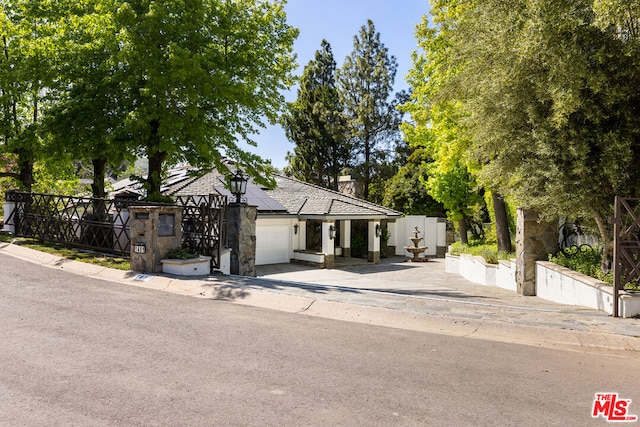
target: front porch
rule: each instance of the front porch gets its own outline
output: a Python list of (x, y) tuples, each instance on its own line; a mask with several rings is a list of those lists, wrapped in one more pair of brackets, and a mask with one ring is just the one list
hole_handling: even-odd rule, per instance
[(336, 263), (345, 260), (359, 260), (364, 263), (368, 262), (376, 264), (380, 264), (383, 233), (382, 218), (353, 219), (347, 218), (299, 218), (295, 226), (292, 261), (315, 265), (324, 268), (334, 268)]

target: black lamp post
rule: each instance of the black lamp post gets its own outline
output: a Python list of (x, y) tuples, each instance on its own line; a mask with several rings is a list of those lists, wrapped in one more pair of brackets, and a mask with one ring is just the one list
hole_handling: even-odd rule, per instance
[(234, 175), (230, 179), (229, 183), (230, 191), (236, 198), (236, 203), (239, 204), (241, 203), (241, 199), (246, 193), (248, 178), (238, 169)]

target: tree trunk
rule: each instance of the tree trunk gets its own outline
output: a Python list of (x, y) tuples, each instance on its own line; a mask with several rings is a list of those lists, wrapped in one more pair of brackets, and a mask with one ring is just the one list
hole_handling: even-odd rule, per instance
[(148, 167), (148, 176), (146, 180), (147, 197), (157, 197), (161, 196), (162, 173), (163, 165), (168, 153), (165, 151), (160, 150), (159, 122), (154, 120), (150, 123), (151, 127), (151, 134), (147, 145)]
[(18, 170), (19, 180), (25, 192), (32, 192), (33, 180), (33, 174), (34, 164), (32, 160), (22, 151), (18, 153)]
[(364, 181), (363, 196), (364, 200), (369, 200), (369, 196), (370, 174), (370, 166), (371, 168), (370, 161), (370, 142), (368, 136), (365, 141), (364, 154), (365, 154), (364, 173)]
[(93, 171), (93, 181), (91, 185), (93, 197), (102, 199), (106, 197), (104, 183), (105, 179), (106, 163), (106, 159), (97, 158), (92, 159)]
[(602, 240), (603, 248), (601, 263), (601, 269), (605, 274), (609, 272), (611, 268), (613, 261), (613, 252), (614, 245), (612, 233), (610, 229), (606, 224), (602, 216), (599, 212), (594, 212), (594, 218), (598, 228), (601, 240)]
[(492, 191), (492, 198), (495, 220), (495, 224), (498, 248), (499, 251), (510, 252), (513, 250), (510, 235), (506, 205), (503, 198), (496, 192)]
[(460, 235), (460, 240), (462, 244), (468, 244), (468, 236), (466, 223), (466, 219), (463, 215), (462, 218), (457, 221)]

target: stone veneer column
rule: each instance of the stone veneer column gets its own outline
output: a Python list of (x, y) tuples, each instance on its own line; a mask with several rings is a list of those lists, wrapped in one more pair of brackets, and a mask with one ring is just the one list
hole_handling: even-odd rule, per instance
[[(147, 273), (162, 272), (161, 260), (165, 258), (169, 250), (181, 247), (182, 237), (181, 225), (182, 221), (182, 208), (177, 206), (133, 206), (129, 208), (131, 214), (130, 237), (131, 241), (130, 258), (130, 266), (131, 270)], [(161, 233), (161, 215), (172, 216), (173, 226), (168, 235)], [(140, 253), (136, 252), (136, 247), (144, 247), (144, 251)]]
[(227, 228), (228, 246), (231, 250), (230, 263), (230, 274), (256, 277), (255, 261), (256, 245), (256, 223), (257, 207), (244, 204), (229, 204), (227, 208), (227, 219), (228, 223)]
[(536, 211), (518, 208), (517, 212), (516, 235), (516, 274), (517, 290), (519, 294), (527, 296), (532, 296), (536, 295), (536, 261), (541, 260), (546, 260), (549, 253), (554, 253), (557, 248), (557, 227), (549, 222), (541, 221)]

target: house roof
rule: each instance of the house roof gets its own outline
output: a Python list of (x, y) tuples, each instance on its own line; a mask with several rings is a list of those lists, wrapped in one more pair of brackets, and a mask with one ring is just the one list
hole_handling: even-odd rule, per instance
[[(403, 216), (401, 212), (337, 192), (281, 175), (273, 175), (277, 186), (273, 189), (268, 189), (249, 181), (245, 197), (248, 204), (256, 206), (260, 215), (282, 215), (313, 219), (320, 219), (328, 217), (339, 219), (348, 219), (352, 218), (365, 219)], [(226, 177), (215, 170), (200, 176), (192, 176), (193, 171), (190, 167), (184, 166), (172, 170), (163, 185), (162, 192), (167, 195), (178, 196), (218, 194), (228, 196), (231, 201), (234, 197), (225, 187)], [(130, 185), (118, 186), (121, 191), (131, 190)]]
[(276, 200), (284, 206), (290, 214), (306, 217), (324, 216), (339, 217), (373, 217), (402, 216), (402, 213), (382, 206), (310, 184), (288, 177), (276, 175), (275, 179), (277, 184), (274, 190), (266, 190), (270, 197)]

